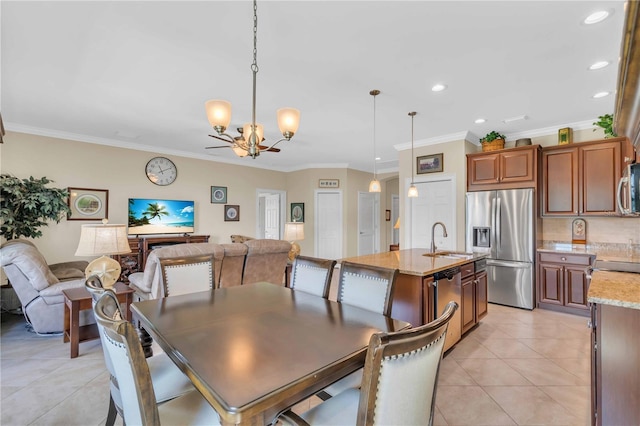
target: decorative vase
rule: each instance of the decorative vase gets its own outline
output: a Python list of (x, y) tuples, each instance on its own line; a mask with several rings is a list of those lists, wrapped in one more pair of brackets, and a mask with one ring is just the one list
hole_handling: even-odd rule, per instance
[(499, 138), (489, 142), (485, 142), (481, 144), (482, 146), (482, 150), (483, 152), (490, 151), (500, 150), (504, 148), (505, 140), (500, 138)]

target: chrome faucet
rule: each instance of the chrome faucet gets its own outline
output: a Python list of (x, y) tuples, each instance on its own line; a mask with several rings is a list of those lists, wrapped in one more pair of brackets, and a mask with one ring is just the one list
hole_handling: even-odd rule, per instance
[(434, 235), (434, 233), (436, 225), (440, 225), (443, 229), (443, 237), (448, 237), (447, 232), (445, 224), (441, 222), (435, 222), (432, 227), (431, 238), (431, 253), (435, 253), (437, 248), (435, 244)]

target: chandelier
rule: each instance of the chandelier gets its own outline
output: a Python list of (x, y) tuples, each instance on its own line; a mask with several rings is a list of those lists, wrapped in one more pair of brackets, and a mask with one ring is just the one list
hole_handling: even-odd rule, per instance
[(263, 125), (256, 122), (256, 84), (257, 74), (259, 70), (257, 62), (257, 1), (253, 0), (253, 61), (251, 68), (253, 77), (252, 110), (251, 122), (244, 124), (242, 130), (238, 129), (239, 136), (232, 136), (226, 133), (231, 121), (231, 103), (224, 100), (210, 100), (205, 103), (205, 107), (208, 119), (211, 125), (218, 135), (208, 135), (231, 144), (227, 146), (206, 147), (208, 148), (231, 148), (240, 157), (250, 156), (255, 159), (261, 151), (276, 152), (281, 151), (274, 146), (285, 140), (289, 141), (293, 137), (299, 126), (300, 111), (293, 108), (282, 108), (277, 110), (277, 118), (279, 129), (284, 137), (269, 146), (260, 144), (264, 141), (264, 132)]

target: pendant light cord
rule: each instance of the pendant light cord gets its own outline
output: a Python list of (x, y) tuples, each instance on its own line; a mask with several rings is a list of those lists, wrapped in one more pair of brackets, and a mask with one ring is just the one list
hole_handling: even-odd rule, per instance
[(257, 139), (256, 126), (256, 98), (257, 74), (259, 70), (257, 62), (257, 27), (258, 23), (257, 12), (257, 0), (254, 0), (253, 5), (254, 5), (253, 26), (253, 62), (251, 66), (253, 77), (252, 107), (252, 123), (251, 132), (247, 137), (248, 146), (249, 150), (249, 154), (255, 158), (255, 153), (258, 151), (257, 146), (261, 141), (255, 140)]
[(416, 112), (409, 112), (411, 113), (407, 114), (411, 116), (411, 153), (412, 177), (411, 185), (414, 185), (414, 117), (416, 114)]

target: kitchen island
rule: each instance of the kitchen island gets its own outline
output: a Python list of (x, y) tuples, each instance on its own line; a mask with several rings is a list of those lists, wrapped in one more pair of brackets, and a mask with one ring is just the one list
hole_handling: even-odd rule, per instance
[(475, 271), (475, 261), (486, 258), (485, 254), (469, 254), (454, 252), (436, 252), (436, 257), (427, 249), (406, 249), (341, 259), (350, 262), (400, 270), (394, 291), (391, 316), (396, 319), (404, 320), (415, 326), (426, 324), (435, 318), (437, 302), (435, 298), (434, 275), (459, 266), (460, 272), (448, 280), (460, 306), (452, 320), (448, 336), (445, 350), (454, 345), (459, 339), (461, 334), (472, 328), (487, 312), (487, 287), (486, 272), (482, 270)]

